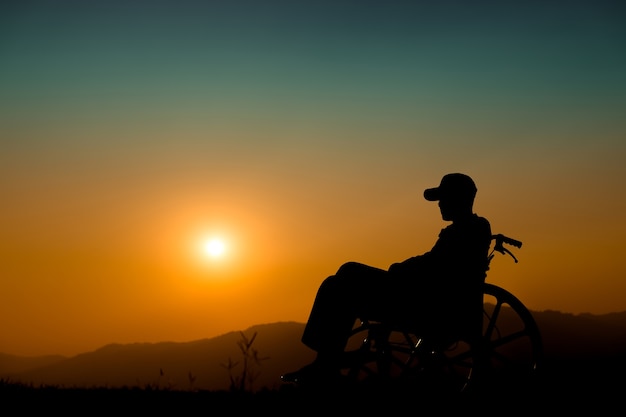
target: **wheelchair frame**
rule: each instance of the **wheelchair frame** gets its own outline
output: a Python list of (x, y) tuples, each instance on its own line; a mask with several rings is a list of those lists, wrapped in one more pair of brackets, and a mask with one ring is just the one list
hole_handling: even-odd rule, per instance
[[(485, 282), (483, 286), (482, 331), (478, 335), (478, 329), (466, 336), (459, 335), (444, 339), (421, 335), (412, 330), (391, 323), (359, 321), (353, 329), (345, 354), (346, 359), (342, 372), (349, 379), (359, 383), (398, 383), (416, 385), (428, 390), (463, 392), (495, 385), (502, 387), (511, 383), (519, 384), (529, 382), (529, 378), (534, 378), (541, 367), (543, 351), (541, 334), (532, 314), (520, 300), (504, 288)], [(511, 245), (520, 248), (523, 243), (499, 233), (491, 237), (495, 243), (488, 257), (489, 264), (496, 252), (510, 255), (517, 264), (517, 259), (503, 244)]]

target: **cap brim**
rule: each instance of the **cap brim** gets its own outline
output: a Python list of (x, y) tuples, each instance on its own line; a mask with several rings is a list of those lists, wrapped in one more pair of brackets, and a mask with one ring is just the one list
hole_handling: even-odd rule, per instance
[(440, 198), (440, 188), (436, 187), (437, 188), (432, 188), (424, 190), (424, 198), (429, 201), (438, 201)]

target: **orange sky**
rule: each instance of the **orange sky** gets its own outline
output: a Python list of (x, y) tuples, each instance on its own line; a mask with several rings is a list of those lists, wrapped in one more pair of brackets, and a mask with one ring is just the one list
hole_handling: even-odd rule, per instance
[[(495, 258), (488, 280), (514, 292), (530, 309), (599, 314), (626, 310), (626, 264), (622, 261), (626, 228), (626, 123), (623, 119), (626, 102), (623, 16), (584, 2), (566, 25), (556, 27), (539, 19), (530, 34), (521, 19), (494, 26), (443, 10), (386, 10), (383, 17), (366, 7), (356, 15), (339, 7), (332, 16), (295, 8), (259, 17), (253, 9), (233, 28), (234, 10), (214, 11), (228, 23), (200, 36), (205, 10), (195, 10), (185, 2), (174, 18), (166, 9), (137, 10), (124, 19), (92, 9), (14, 8), (4, 14), (5, 28), (0, 50), (9, 60), (0, 67), (0, 231), (0, 352), (24, 355), (81, 353), (111, 343), (190, 341), (273, 321), (305, 321), (319, 283), (349, 259), (382, 267), (430, 249), (443, 226), (437, 206), (422, 199), (422, 189), (437, 185), (443, 174), (455, 171), (471, 174), (479, 187), (475, 211), (491, 220), (492, 229), (523, 241), (516, 264), (508, 257)], [(201, 252), (202, 242), (217, 235), (227, 244), (224, 257), (212, 258)], [(416, 28), (406, 15), (431, 16), (431, 26)], [(117, 23), (117, 35), (108, 31), (111, 22)]]

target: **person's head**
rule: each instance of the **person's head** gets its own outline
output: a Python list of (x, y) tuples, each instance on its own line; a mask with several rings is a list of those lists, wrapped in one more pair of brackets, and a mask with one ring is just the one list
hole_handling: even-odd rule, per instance
[(438, 201), (443, 220), (453, 221), (458, 218), (472, 213), (474, 200), (477, 191), (477, 187), (470, 176), (460, 173), (451, 173), (443, 176), (439, 186), (424, 190), (424, 198), (429, 201)]

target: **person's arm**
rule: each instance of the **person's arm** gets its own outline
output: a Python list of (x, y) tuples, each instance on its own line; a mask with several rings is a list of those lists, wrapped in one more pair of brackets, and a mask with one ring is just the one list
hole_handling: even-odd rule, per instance
[(442, 229), (435, 244), (431, 250), (423, 254), (411, 257), (401, 262), (393, 263), (388, 270), (391, 274), (408, 274), (420, 272), (424, 272), (425, 269), (431, 267), (434, 261), (435, 253), (441, 250), (442, 242), (442, 236), (445, 236), (445, 229)]
[(393, 274), (400, 274), (411, 273), (419, 271), (423, 269), (426, 264), (426, 259), (430, 256), (429, 252), (419, 255), (407, 259), (401, 262), (394, 263), (389, 267), (388, 271)]

